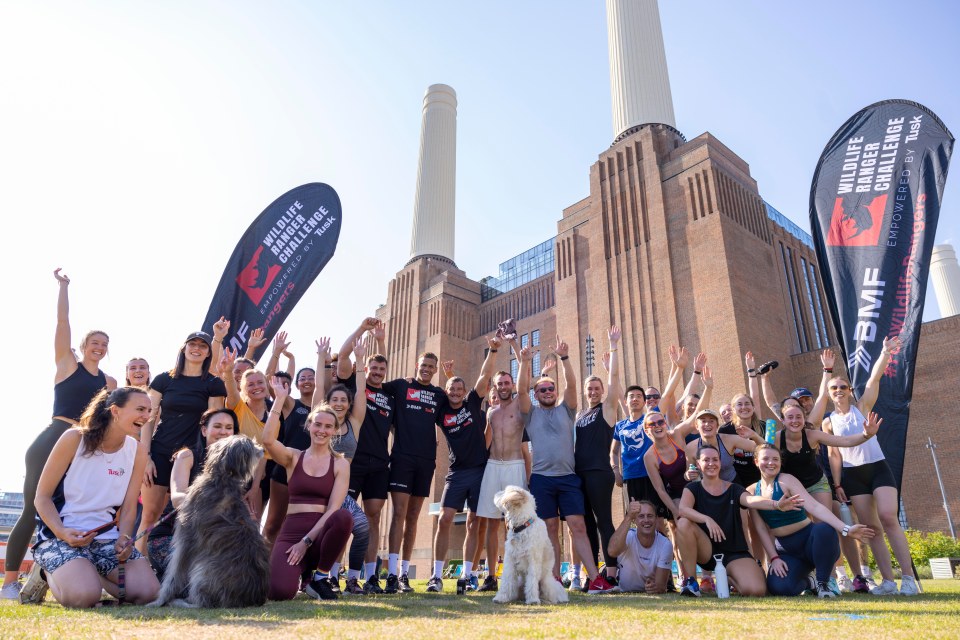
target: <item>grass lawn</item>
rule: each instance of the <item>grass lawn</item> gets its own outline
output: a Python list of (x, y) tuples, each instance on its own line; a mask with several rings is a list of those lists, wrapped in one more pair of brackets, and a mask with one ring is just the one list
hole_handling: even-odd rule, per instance
[(294, 601), (241, 610), (216, 610), (150, 609), (131, 606), (72, 611), (62, 608), (49, 597), (42, 606), (23, 606), (5, 601), (0, 602), (0, 638), (177, 638), (181, 640), (227, 640), (269, 633), (269, 639), (320, 637), (377, 639), (382, 637), (435, 639), (612, 637), (699, 638), (707, 637), (839, 640), (845, 638), (957, 638), (960, 634), (960, 580), (925, 580), (925, 594), (917, 597), (849, 595), (828, 601), (810, 597), (719, 600), (715, 598), (683, 599), (676, 595), (652, 596), (628, 594), (599, 596), (572, 595), (570, 604), (556, 606), (494, 605), (489, 594), (454, 595), (455, 581), (445, 581), (445, 594), (425, 594), (425, 581), (413, 581), (417, 593), (395, 596), (342, 598), (336, 602), (317, 602), (301, 596)]

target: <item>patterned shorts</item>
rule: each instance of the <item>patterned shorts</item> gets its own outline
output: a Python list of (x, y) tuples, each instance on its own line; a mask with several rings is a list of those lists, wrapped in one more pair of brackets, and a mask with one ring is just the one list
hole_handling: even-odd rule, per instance
[[(106, 576), (119, 566), (115, 549), (116, 540), (95, 540), (85, 547), (72, 547), (65, 542), (57, 539), (52, 539), (41, 542), (34, 548), (33, 553), (34, 559), (48, 574), (52, 574), (66, 563), (79, 558), (85, 559), (92, 564), (100, 576)], [(144, 557), (134, 548), (127, 561), (135, 560)]]
[(172, 546), (173, 536), (164, 536), (150, 536), (148, 540), (148, 551), (150, 561), (159, 580), (162, 580), (172, 552)]

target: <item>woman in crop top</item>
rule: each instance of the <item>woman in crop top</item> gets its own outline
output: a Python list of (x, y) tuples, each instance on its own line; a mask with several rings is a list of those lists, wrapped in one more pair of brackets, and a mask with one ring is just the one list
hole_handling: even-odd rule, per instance
[[(813, 568), (816, 572), (816, 590), (819, 597), (837, 597), (828, 585), (831, 573), (840, 555), (838, 532), (842, 535), (858, 539), (869, 539), (875, 535), (871, 528), (861, 524), (847, 526), (833, 514), (831, 509), (812, 499), (799, 480), (791, 475), (781, 472), (781, 452), (775, 446), (764, 443), (755, 450), (755, 460), (761, 474), (760, 480), (746, 490), (756, 497), (769, 498), (777, 504), (792, 497), (806, 507), (795, 511), (780, 511), (752, 506), (751, 515), (768, 560), (767, 588), (772, 595), (795, 596), (810, 588), (809, 575)], [(808, 512), (818, 519), (815, 524), (808, 516)]]
[(130, 544), (134, 525), (139, 487), (147, 456), (134, 437), (150, 416), (150, 399), (143, 390), (135, 387), (123, 387), (111, 391), (103, 389), (93, 400), (83, 414), (78, 427), (70, 429), (58, 440), (41, 476), (35, 503), (42, 524), (34, 551), (35, 565), (21, 595), (22, 602), (38, 603), (42, 601), (48, 584), (58, 602), (67, 607), (86, 608), (100, 602), (102, 587), (119, 598), (120, 563), (124, 563), (125, 599), (137, 604), (144, 604), (156, 599), (160, 586), (149, 564)]
[(72, 426), (76, 424), (93, 397), (103, 388), (116, 389), (117, 381), (99, 369), (99, 364), (108, 351), (109, 338), (106, 333), (96, 330), (88, 332), (81, 341), (79, 347), (81, 358), (79, 363), (71, 347), (71, 328), (69, 322), (68, 286), (71, 280), (58, 269), (53, 273), (59, 284), (59, 293), (54, 347), (56, 366), (53, 415), (50, 425), (42, 431), (28, 448), (25, 459), (26, 471), (23, 490), (25, 507), (10, 534), (6, 549), (5, 564), (6, 571), (0, 599), (16, 599), (20, 589), (18, 579), (21, 563), (36, 528), (34, 502), (37, 486), (46, 461), (59, 438)]
[(721, 458), (719, 449), (706, 443), (698, 452), (697, 461), (703, 475), (703, 480), (691, 482), (684, 488), (679, 508), (680, 517), (677, 524), (677, 537), (685, 580), (680, 594), (686, 596), (700, 596), (700, 591), (696, 581), (696, 564), (711, 572), (716, 564), (716, 555), (722, 554), (722, 561), (731, 582), (743, 596), (762, 596), (767, 593), (763, 573), (748, 549), (741, 508), (796, 509), (797, 499), (788, 497), (776, 502), (770, 499), (750, 495), (741, 485), (720, 479)]
[[(271, 553), (270, 599), (289, 600), (297, 594), (302, 573), (317, 570), (327, 573), (345, 548), (354, 521), (349, 511), (341, 508), (349, 486), (349, 462), (331, 447), (336, 433), (338, 417), (326, 402), (313, 409), (307, 419), (307, 429), (311, 437), (310, 446), (304, 451), (283, 446), (277, 439), (280, 425), (280, 408), (289, 390), (274, 378), (272, 385), (276, 395), (276, 405), (270, 412), (263, 434), (263, 445), (276, 462), (287, 470), (289, 503), (285, 519)], [(307, 594), (320, 599), (337, 599), (328, 581), (314, 578), (306, 587)]]
[[(876, 438), (869, 438), (862, 444), (855, 447), (841, 448), (831, 447), (829, 454), (830, 464), (835, 483), (839, 478), (839, 485), (835, 485), (836, 497), (842, 502), (851, 501), (860, 522), (885, 533), (900, 567), (906, 567), (899, 592), (902, 595), (918, 595), (919, 589), (911, 570), (912, 563), (908, 544), (898, 518), (898, 493), (895, 480)], [(860, 398), (856, 401), (849, 381), (842, 377), (833, 377), (829, 382), (829, 393), (834, 407), (833, 411), (823, 422), (823, 431), (841, 436), (861, 433), (878, 396), (880, 383), (893, 351), (901, 348), (900, 337), (884, 338), (882, 349), (875, 362)], [(876, 595), (892, 595), (897, 593), (889, 550), (881, 535), (870, 539), (870, 546), (883, 579), (882, 584), (870, 592)]]

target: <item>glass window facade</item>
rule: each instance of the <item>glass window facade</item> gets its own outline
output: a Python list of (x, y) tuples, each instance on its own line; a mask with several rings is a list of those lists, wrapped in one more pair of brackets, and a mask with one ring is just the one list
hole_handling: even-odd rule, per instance
[(532, 374), (534, 378), (540, 376), (541, 372), (541, 353), (538, 351), (534, 353), (532, 361)]
[(521, 348), (525, 348), (529, 346), (529, 334), (522, 334), (520, 344), (521, 344)]
[(551, 238), (500, 264), (498, 275), (485, 277), (480, 280), (482, 300), (486, 301), (554, 271), (554, 245), (555, 239)]
[(535, 347), (540, 346), (540, 329), (536, 329), (531, 332), (531, 336), (532, 346)]
[(772, 220), (782, 227), (801, 242), (813, 250), (813, 244), (812, 237), (800, 227), (764, 200), (765, 207), (768, 218)]

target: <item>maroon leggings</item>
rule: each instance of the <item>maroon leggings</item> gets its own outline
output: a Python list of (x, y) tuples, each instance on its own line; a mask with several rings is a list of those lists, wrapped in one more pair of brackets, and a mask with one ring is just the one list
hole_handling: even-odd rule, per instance
[(293, 565), (289, 564), (286, 553), (289, 548), (301, 540), (316, 524), (323, 514), (308, 512), (287, 515), (273, 548), (270, 561), (270, 588), (268, 597), (272, 600), (289, 600), (295, 597), (299, 590), (301, 575), (304, 571), (329, 570), (334, 562), (342, 555), (348, 541), (353, 525), (352, 515), (347, 510), (337, 509), (330, 516), (299, 564)]

